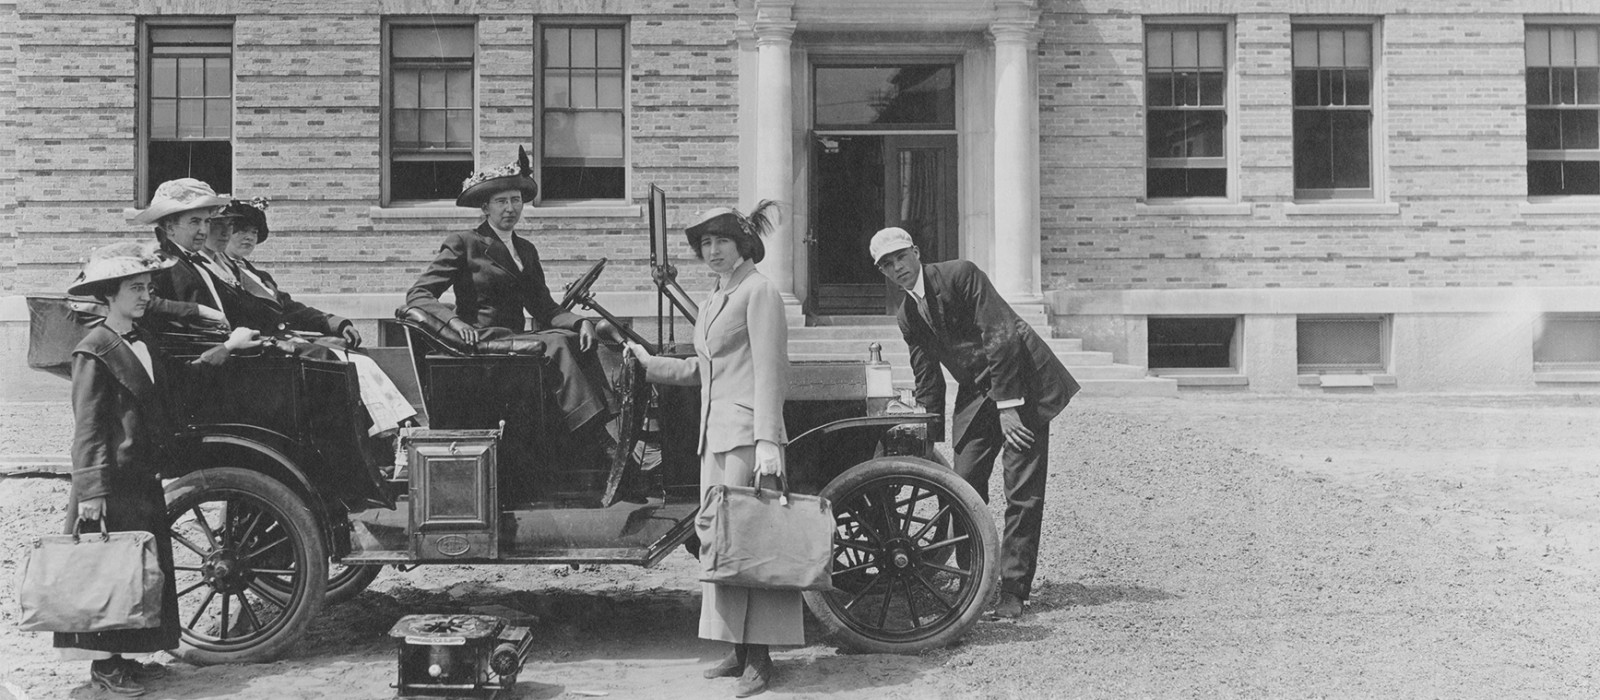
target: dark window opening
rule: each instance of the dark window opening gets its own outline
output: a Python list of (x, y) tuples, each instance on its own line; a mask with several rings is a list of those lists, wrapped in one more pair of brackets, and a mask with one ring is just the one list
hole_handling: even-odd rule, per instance
[(1226, 369), (1237, 367), (1234, 358), (1234, 343), (1238, 322), (1236, 318), (1151, 317), (1148, 321), (1148, 367), (1153, 370), (1164, 369)]

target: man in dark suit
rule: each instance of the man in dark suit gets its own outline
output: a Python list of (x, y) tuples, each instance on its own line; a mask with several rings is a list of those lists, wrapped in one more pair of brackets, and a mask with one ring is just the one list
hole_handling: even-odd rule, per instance
[(973, 263), (961, 260), (923, 264), (911, 236), (901, 228), (888, 228), (875, 233), (869, 250), (881, 273), (907, 292), (897, 312), (898, 323), (910, 350), (918, 403), (930, 412), (943, 414), (946, 389), (941, 364), (959, 384), (952, 421), (956, 471), (987, 500), (988, 480), (997, 457), (1003, 452), (1004, 489), (1007, 502), (1000, 560), (1001, 596), (994, 616), (1017, 620), (1030, 593), (1037, 563), (1046, 483), (1050, 420), (1065, 407), (1080, 387), (1042, 338), (1001, 298), (986, 275)]
[[(486, 218), (476, 229), (449, 233), (428, 268), (419, 276), (407, 295), (407, 304), (425, 310), (448, 325), (467, 345), (525, 335), (542, 341), (561, 382), (556, 398), (570, 432), (586, 438), (607, 439), (602, 430), (612, 415), (604, 371), (593, 351), (599, 341), (593, 321), (561, 308), (550, 293), (535, 244), (514, 232), (525, 204), (531, 202), (538, 192), (523, 152), (516, 163), (475, 174), (465, 182), (457, 206), (481, 208)], [(440, 300), (445, 290), (454, 290), (455, 304), (453, 309)]]

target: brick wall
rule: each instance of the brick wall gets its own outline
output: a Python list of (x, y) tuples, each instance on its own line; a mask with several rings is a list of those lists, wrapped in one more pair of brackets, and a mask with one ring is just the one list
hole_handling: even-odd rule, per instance
[[(1600, 248), (1593, 213), (1528, 206), (1526, 191), (1523, 14), (1571, 12), (1570, 3), (1424, 2), (1337, 0), (1315, 3), (1317, 13), (1379, 18), (1376, 151), (1383, 164), (1374, 176), (1387, 189), (1386, 204), (1340, 214), (1294, 204), (1290, 29), (1304, 4), (1285, 0), (1116, 3), (1051, 0), (1044, 2), (1039, 53), (1043, 259), (1045, 289), (1178, 289), (1231, 288), (1589, 285), (1600, 278)], [(1231, 20), (1235, 31), (1229, 87), (1238, 97), (1233, 111), (1239, 208), (1203, 214), (1144, 206), (1143, 11)]]
[[(458, 217), (375, 216), (381, 185), (381, 31), (383, 14), (474, 14), (479, 24), (477, 166), (496, 166), (514, 158), (516, 144), (533, 145), (534, 25), (540, 14), (625, 16), (631, 45), (628, 124), (631, 200), (641, 214), (527, 219), (552, 280), (563, 285), (604, 255), (613, 261), (597, 290), (647, 290), (649, 243), (642, 205), (651, 182), (668, 190), (670, 225), (680, 227), (704, 207), (734, 203), (738, 193), (734, 4), (715, 0), (647, 0), (623, 4), (601, 0), (460, 3), (441, 0), (333, 4), (288, 0), (262, 0), (234, 17), (234, 194), (271, 197), (271, 236), (256, 256), (293, 293), (394, 293), (398, 298), (431, 257), (446, 229), (474, 225)], [(17, 37), (0, 48), (0, 125), (14, 118), (17, 137), (0, 141), (0, 156), (15, 142), (16, 155), (0, 163), (0, 188), (10, 188), (10, 163), (18, 163), (16, 196), (0, 196), (0, 295), (59, 291), (91, 248), (114, 240), (152, 235), (128, 222), (135, 205), (137, 22), (142, 15), (208, 15), (236, 6), (187, 0), (23, 1), (19, 7), (0, 2), (0, 23)]]

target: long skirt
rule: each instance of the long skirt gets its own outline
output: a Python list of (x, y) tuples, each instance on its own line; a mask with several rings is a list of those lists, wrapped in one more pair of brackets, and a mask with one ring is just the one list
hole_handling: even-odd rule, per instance
[[(701, 638), (737, 643), (795, 646), (804, 646), (803, 595), (797, 591), (779, 591), (706, 583), (702, 583), (702, 602), (698, 633)], [(754, 477), (755, 446), (744, 446), (720, 453), (702, 454), (701, 477), (701, 501), (711, 485), (750, 486)], [(711, 537), (708, 530), (696, 533), (703, 539)]]
[(564, 329), (516, 332), (497, 327), (482, 328), (482, 339), (526, 338), (541, 340), (545, 346), (545, 356), (550, 359), (549, 371), (554, 371), (555, 401), (569, 432), (575, 432), (598, 417), (604, 422), (612, 417), (610, 405), (615, 402), (610, 393), (610, 385), (596, 353), (579, 351), (579, 333)]
[[(90, 650), (113, 653), (146, 653), (176, 649), (180, 642), (181, 626), (174, 573), (174, 563), (171, 540), (168, 535), (164, 494), (161, 482), (153, 476), (132, 483), (119, 483), (106, 498), (106, 525), (108, 531), (147, 531), (156, 534), (158, 562), (164, 576), (160, 627), (146, 629), (118, 630), (94, 633), (55, 633), (53, 647)], [(69, 508), (69, 517), (76, 521), (76, 493)]]

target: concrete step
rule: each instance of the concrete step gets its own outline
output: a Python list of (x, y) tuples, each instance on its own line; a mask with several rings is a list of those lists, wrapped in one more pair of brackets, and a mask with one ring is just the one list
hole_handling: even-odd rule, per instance
[[(799, 327), (789, 329), (790, 342), (801, 340), (859, 341), (863, 343), (876, 342), (882, 343), (887, 347), (891, 342), (903, 346), (903, 338), (896, 326), (837, 326), (835, 327)], [(1058, 352), (1082, 351), (1083, 345), (1082, 338), (1045, 338), (1047, 344)]]
[(1074, 374), (1081, 386), (1080, 396), (1128, 397), (1178, 397), (1177, 382), (1172, 379), (1156, 377), (1145, 377), (1138, 379), (1088, 379)]

